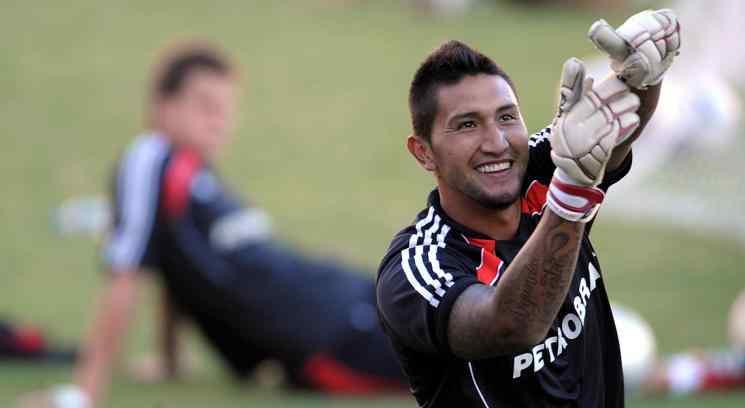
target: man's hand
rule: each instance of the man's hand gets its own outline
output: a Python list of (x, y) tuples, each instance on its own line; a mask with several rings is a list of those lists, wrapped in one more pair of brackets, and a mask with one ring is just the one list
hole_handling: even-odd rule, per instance
[(19, 408), (92, 408), (92, 403), (90, 398), (79, 388), (73, 385), (63, 385), (44, 391), (38, 391), (29, 393), (20, 397), (16, 405)]
[(659, 84), (668, 69), (679, 52), (680, 44), (680, 25), (674, 12), (668, 8), (655, 11), (648, 10), (635, 14), (615, 30), (604, 20), (598, 20), (589, 29), (588, 36), (598, 49), (608, 54), (612, 60), (611, 67), (622, 80), (635, 89), (645, 89), (649, 86)]
[(104, 289), (95, 318), (83, 343), (82, 353), (77, 363), (74, 384), (62, 385), (43, 391), (32, 392), (20, 398), (17, 405), (22, 408), (92, 408), (100, 405), (102, 396), (110, 378), (113, 360), (119, 349), (119, 344), (128, 329), (135, 308), (137, 288), (142, 273), (136, 270), (113, 272), (108, 286)]
[(548, 207), (562, 218), (572, 221), (586, 222), (591, 219), (604, 197), (604, 193), (596, 187), (601, 181), (605, 173), (605, 169), (614, 147), (632, 134), (639, 124), (639, 118), (635, 112), (639, 107), (639, 98), (631, 92), (628, 87), (616, 78), (609, 78), (594, 86), (593, 79), (585, 76), (585, 68), (581, 61), (574, 57), (565, 62), (562, 74), (558, 114), (552, 126), (552, 159), (557, 168), (549, 189), (548, 200)]

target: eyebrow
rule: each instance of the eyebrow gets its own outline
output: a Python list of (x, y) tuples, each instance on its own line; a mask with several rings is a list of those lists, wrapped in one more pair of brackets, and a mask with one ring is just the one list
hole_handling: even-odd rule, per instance
[[(467, 118), (476, 117), (480, 116), (480, 113), (475, 111), (470, 111), (455, 115), (448, 120), (448, 123), (461, 119)], [(517, 109), (517, 105), (514, 103), (510, 103), (503, 105), (496, 109), (495, 113), (498, 113)]]
[(480, 113), (473, 111), (470, 112), (467, 112), (458, 114), (450, 118), (451, 119), (447, 122), (449, 123), (456, 120), (473, 117), (478, 117)]
[(497, 113), (506, 111), (513, 110), (517, 109), (517, 104), (513, 103), (509, 103), (500, 107), (496, 110)]

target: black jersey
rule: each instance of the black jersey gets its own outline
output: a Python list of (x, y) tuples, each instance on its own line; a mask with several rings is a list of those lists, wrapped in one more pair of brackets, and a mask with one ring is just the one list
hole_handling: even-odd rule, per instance
[(175, 303), (195, 321), (212, 343), (237, 370), (249, 370), (256, 361), (269, 357), (299, 363), (318, 351), (333, 350), (352, 337), (379, 331), (375, 310), (373, 281), (360, 273), (331, 260), (315, 259), (298, 253), (272, 239), (270, 223), (266, 214), (259, 209), (243, 203), (229, 191), (209, 164), (193, 150), (174, 146), (161, 136), (152, 134), (139, 137), (125, 153), (117, 168), (114, 190), (114, 227), (106, 242), (104, 256), (107, 264), (114, 274), (148, 267), (157, 271)]
[[(498, 285), (502, 275), (536, 227), (545, 208), (546, 192), (554, 168), (550, 158), (549, 132), (545, 130), (530, 139), (530, 159), (521, 201), (521, 217), (517, 235), (512, 240), (496, 241), (455, 222), (441, 208), (437, 189), (430, 194), (427, 207), (417, 216), (415, 221), (395, 236), (380, 266), (377, 284), (378, 311), (384, 329), (391, 339), (410, 382), (412, 392), (421, 407), (620, 407), (624, 405), (623, 382), (619, 346), (615, 326), (597, 257), (589, 240), (589, 228), (582, 241), (576, 269), (566, 298), (545, 339), (533, 346), (514, 354), (468, 362), (453, 355), (447, 341), (448, 318), (455, 300), (469, 286), (475, 284)], [(606, 189), (628, 172), (631, 161), (630, 155), (620, 168), (607, 176), (600, 188)]]

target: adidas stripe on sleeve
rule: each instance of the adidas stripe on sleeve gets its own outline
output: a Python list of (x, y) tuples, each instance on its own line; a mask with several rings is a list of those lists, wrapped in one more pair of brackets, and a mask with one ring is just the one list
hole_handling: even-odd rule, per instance
[(395, 256), (391, 256), (381, 267), (378, 283), (378, 298), (379, 308), (385, 329), (407, 346), (422, 352), (448, 351), (446, 332), (447, 322), (452, 305), (459, 294), (469, 285), (478, 282), (472, 272), (468, 272), (457, 260), (447, 245), (448, 235), (452, 229), (435, 212), (431, 206), (424, 217), (419, 220), (409, 229), (398, 237), (401, 249)]
[(145, 137), (137, 138), (120, 163), (117, 173), (115, 189), (115, 220), (113, 228), (104, 246), (104, 261), (114, 271), (130, 270), (142, 266), (148, 247), (156, 219), (160, 189), (161, 174), (168, 150), (168, 144), (159, 137)]

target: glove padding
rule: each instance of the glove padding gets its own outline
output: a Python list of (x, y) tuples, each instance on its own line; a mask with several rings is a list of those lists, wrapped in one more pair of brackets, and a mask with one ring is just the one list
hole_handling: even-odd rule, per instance
[(681, 43), (680, 38), (680, 25), (674, 12), (669, 9), (647, 10), (633, 15), (615, 30), (604, 20), (597, 20), (589, 29), (588, 36), (598, 49), (608, 54), (612, 60), (611, 67), (628, 85), (637, 89), (645, 89), (649, 86), (660, 83), (665, 73), (669, 68), (678, 54)]
[(570, 58), (564, 65), (561, 82), (559, 107), (558, 114), (552, 125), (551, 157), (558, 170), (563, 172), (566, 177), (561, 177), (567, 182), (580, 186), (595, 186), (599, 184), (605, 172), (605, 168), (614, 147), (630, 136), (639, 125), (639, 118), (636, 112), (640, 104), (639, 98), (621, 81), (612, 77), (602, 81), (595, 85), (592, 78), (586, 77), (584, 64), (576, 58)]
[(616, 78), (609, 78), (593, 86), (593, 79), (585, 76), (585, 68), (581, 61), (575, 58), (565, 61), (560, 88), (560, 99), (558, 113), (552, 125), (551, 156), (556, 168), (547, 196), (547, 205), (555, 214), (569, 221), (585, 223), (592, 219), (604, 198), (604, 192), (596, 187), (604, 177), (606, 165), (611, 156), (614, 147), (633, 133), (639, 124), (639, 118), (635, 112), (639, 106), (639, 98), (629, 90), (628, 86)]

